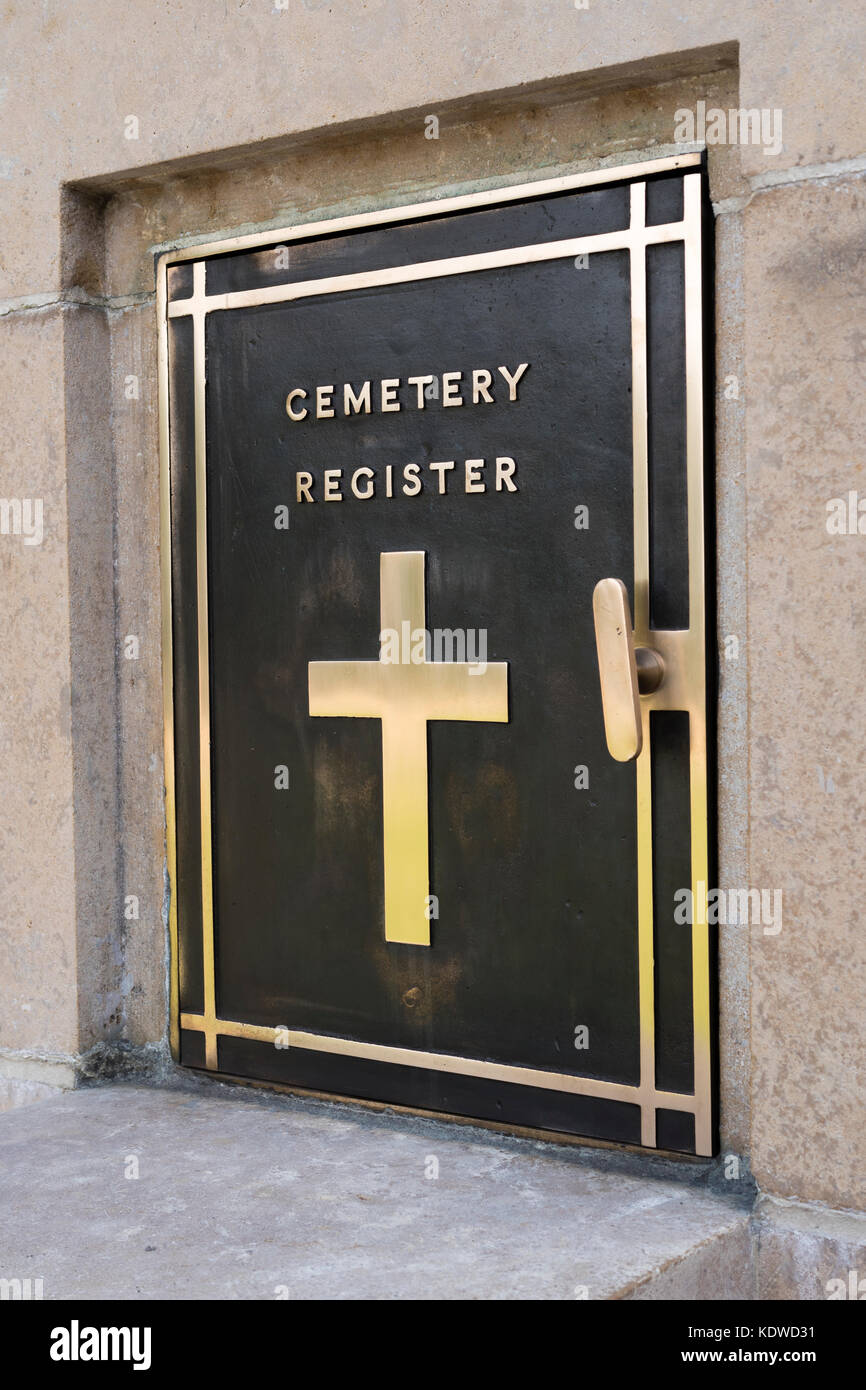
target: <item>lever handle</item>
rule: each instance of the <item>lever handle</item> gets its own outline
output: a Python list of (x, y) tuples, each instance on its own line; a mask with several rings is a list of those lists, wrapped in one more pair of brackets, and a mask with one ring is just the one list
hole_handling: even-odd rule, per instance
[(631, 618), (626, 587), (620, 579), (606, 577), (596, 584), (593, 595), (593, 607), (600, 680), (607, 746), (612, 758), (622, 762), (637, 759), (642, 747), (642, 723), (639, 696), (653, 692), (660, 685), (664, 675), (664, 664), (660, 655), (652, 649), (634, 646)]

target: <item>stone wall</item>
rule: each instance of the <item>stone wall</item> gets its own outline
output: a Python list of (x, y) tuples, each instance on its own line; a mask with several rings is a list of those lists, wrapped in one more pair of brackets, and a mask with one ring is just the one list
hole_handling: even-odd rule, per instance
[[(775, 155), (754, 144), (709, 146), (709, 172), (716, 217), (717, 528), (720, 661), (720, 883), (783, 890), (783, 929), (725, 928), (721, 940), (722, 1145), (750, 1162), (762, 1192), (774, 1198), (856, 1210), (866, 1209), (866, 1127), (863, 1123), (865, 944), (859, 920), (865, 885), (859, 840), (866, 815), (863, 537), (827, 534), (826, 501), (863, 488), (863, 334), (859, 321), (866, 284), (866, 109), (860, 97), (866, 13), (856, 5), (732, 0), (732, 4), (550, 0), (417, 6), (386, 0), (346, 8), (318, 0), (230, 0), (224, 7), (150, 0), (128, 8), (84, 0), (74, 6), (8, 8), (0, 101), (0, 353), (4, 496), (44, 499), (43, 544), (0, 535), (3, 643), (0, 830), (0, 1104), (26, 1101), (93, 1071), (166, 1062), (166, 958), (153, 255), (166, 246), (675, 152), (676, 110), (697, 105), (782, 110), (783, 148)], [(127, 633), (140, 638), (139, 660), (122, 659)], [(739, 659), (723, 660), (725, 637), (739, 638)], [(140, 899), (138, 920), (123, 915), (128, 894)], [(439, 118), (439, 139), (424, 138), (428, 114)]]

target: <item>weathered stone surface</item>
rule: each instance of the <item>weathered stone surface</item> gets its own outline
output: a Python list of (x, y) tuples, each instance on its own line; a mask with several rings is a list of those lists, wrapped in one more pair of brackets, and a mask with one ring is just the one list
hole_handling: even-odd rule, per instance
[(768, 1300), (845, 1300), (866, 1298), (866, 1220), (863, 1216), (812, 1208), (763, 1197), (757, 1205), (754, 1221), (757, 1298)]
[(62, 1059), (52, 1059), (0, 1050), (0, 1112), (50, 1099), (56, 1099), (75, 1084), (75, 1071), (70, 1062)]
[[(673, 139), (676, 111), (703, 99), (726, 108), (736, 101), (736, 74), (727, 69), (704, 76), (690, 76), (658, 86), (634, 87), (552, 104), (531, 100), (512, 110), (461, 111), (441, 118), (437, 139), (426, 139), (424, 115), (414, 115), (396, 124), (357, 132), (298, 137), (292, 149), (252, 157), (247, 150), (236, 151), (194, 175), (150, 180), (115, 197), (105, 209), (105, 268), (107, 292), (115, 296), (153, 293), (152, 246), (181, 243), (190, 237), (223, 236), (268, 226), (280, 227), (470, 191), (503, 183), (518, 183), (607, 164), (677, 154)], [(715, 146), (710, 152), (710, 179), (714, 200), (730, 199), (749, 191), (740, 171), (740, 149)]]
[(97, 1043), (120, 1036), (123, 1027), (122, 920), (117, 769), (117, 642), (115, 626), (114, 571), (115, 552), (114, 477), (109, 380), (110, 340), (104, 312), (88, 305), (64, 309), (65, 464), (67, 497), (68, 639), (70, 662), (70, 735), (72, 750), (73, 829), (75, 868), (76, 963), (78, 986), (78, 1051), (84, 1052)]
[(777, 190), (756, 198), (745, 212), (746, 372), (749, 533), (750, 886), (783, 891), (783, 921), (778, 935), (752, 927), (752, 1164), (759, 1186), (772, 1193), (851, 1208), (866, 1205), (866, 1127), (863, 1123), (866, 965), (862, 912), (866, 881), (861, 832), (866, 815), (866, 752), (860, 732), (866, 725), (866, 590), (863, 583), (864, 536), (827, 534), (827, 500), (866, 490), (863, 307), (866, 300), (866, 177)]
[(165, 1037), (168, 933), (164, 923), (165, 877), (165, 836), (160, 577), (158, 445), (155, 314), (151, 304), (111, 314), (111, 366), (109, 383), (114, 453), (117, 460), (115, 502), (117, 678), (119, 769), (120, 876), (118, 918), (122, 932), (120, 986), (124, 1036), (131, 1044), (145, 1044)]
[(755, 1281), (750, 1231), (747, 1225), (736, 1221), (733, 1227), (701, 1243), (677, 1260), (647, 1276), (626, 1298), (637, 1301), (728, 1301), (751, 1300), (755, 1297), (754, 1288)]
[(0, 375), (2, 379), (3, 495), (6, 500), (41, 505), (41, 542), (30, 544), (39, 534), (0, 534), (0, 648), (4, 654), (0, 688), (0, 746), (2, 750), (2, 795), (0, 799), (0, 1047), (75, 1054), (78, 1044), (76, 929), (74, 871), (69, 642), (63, 326), (59, 310), (0, 318)]
[[(835, 8), (832, 23), (807, 0), (789, 0), (782, 21), (774, 6), (738, 0), (722, 8), (710, 1), (657, 0), (650, 6), (618, 8), (615, 25), (605, 3), (579, 9), (563, 0), (505, 5), (487, 0), (443, 16), (440, 10), (371, 2), (349, 20), (339, 7), (306, 3), (290, 6), (236, 4), (203, 20), (196, 8), (169, 6), (158, 0), (119, 12), (94, 0), (45, 15), (37, 8), (20, 6), (5, 15), (7, 65), (0, 87), (0, 174), (9, 192), (0, 205), (0, 223), (5, 251), (1, 295), (17, 296), (57, 286), (61, 263), (57, 190), (62, 183), (206, 160), (225, 151), (289, 140), (305, 132), (360, 122), (383, 129), (401, 112), (449, 112), (449, 107), (538, 84), (542, 101), (561, 89), (589, 91), (663, 82), (685, 72), (698, 74), (739, 54), (741, 106), (782, 109), (785, 146), (774, 157), (751, 145), (742, 151), (745, 172), (759, 176), (861, 155), (866, 145), (866, 112), (859, 97), (865, 18), (859, 7)], [(39, 53), (38, 64), (20, 61), (28, 53)]]
[(19, 1080), (7, 1077), (0, 1077), (0, 1112), (57, 1098), (65, 1088), (52, 1087), (36, 1081)]
[[(0, 320), (3, 380), (4, 498), (10, 504), (7, 533), (0, 535), (0, 576), (3, 582), (2, 642), (7, 658), (2, 682), (3, 796), (0, 805), (0, 914), (0, 1047), (73, 1057), (119, 1028), (116, 958), (120, 913), (115, 862), (118, 822), (116, 801), (113, 472), (104, 385), (110, 346), (103, 312), (70, 306), (8, 315)], [(34, 524), (26, 535), (29, 504)]]
[(648, 1296), (654, 1277), (664, 1278), (669, 1297), (689, 1297), (689, 1277), (677, 1279), (697, 1258), (703, 1298), (747, 1296), (739, 1274), (748, 1213), (702, 1188), (700, 1165), (675, 1181), (673, 1164), (658, 1164), (652, 1178), (641, 1161), (597, 1153), (591, 1163), (579, 1149), (523, 1143), (460, 1126), (382, 1115), (317, 1102), (260, 1097), (209, 1087), (210, 1096), (126, 1086), (90, 1089), (0, 1118), (0, 1204), (6, 1214), (0, 1239), (0, 1272), (7, 1277), (43, 1277), (45, 1298), (398, 1299), (600, 1299)]
[[(744, 320), (742, 217), (732, 210), (717, 218), (715, 228), (716, 277), (721, 289), (716, 302), (715, 412), (717, 562), (718, 738), (718, 852), (720, 884), (746, 883), (748, 876), (748, 618), (745, 457), (745, 385), (742, 355)], [(719, 938), (720, 1131), (723, 1149), (739, 1154), (749, 1153), (750, 1084), (749, 1017), (750, 1012), (749, 929), (746, 924), (727, 926)]]

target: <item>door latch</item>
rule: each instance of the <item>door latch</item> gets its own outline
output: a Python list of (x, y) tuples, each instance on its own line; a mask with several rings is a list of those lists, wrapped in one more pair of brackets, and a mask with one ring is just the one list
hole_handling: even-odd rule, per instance
[(642, 723), (640, 697), (657, 691), (664, 677), (664, 662), (660, 654), (651, 648), (634, 645), (632, 623), (626, 587), (618, 578), (603, 578), (596, 584), (593, 595), (593, 609), (600, 680), (607, 746), (612, 758), (624, 762), (637, 758), (642, 748)]

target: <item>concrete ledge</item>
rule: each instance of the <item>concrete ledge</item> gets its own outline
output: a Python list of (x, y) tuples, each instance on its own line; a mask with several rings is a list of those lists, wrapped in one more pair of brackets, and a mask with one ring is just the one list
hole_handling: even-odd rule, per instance
[(54, 1055), (0, 1048), (0, 1113), (49, 1099), (53, 1099), (83, 1084), (116, 1080), (162, 1083), (173, 1069), (167, 1044), (155, 1043), (135, 1046), (125, 1042), (97, 1043), (85, 1053), (77, 1056)]
[(769, 1300), (866, 1300), (866, 1214), (849, 1213), (763, 1196), (756, 1203), (753, 1222), (755, 1261), (758, 1297)]
[(69, 1058), (43, 1056), (0, 1049), (0, 1113), (57, 1097), (75, 1085), (76, 1075), (74, 1060)]
[(41, 1081), (27, 1078), (0, 1076), (0, 1112), (6, 1112), (56, 1098), (64, 1093), (67, 1087), (48, 1084)]
[(707, 1189), (708, 1169), (517, 1140), (447, 1123), (359, 1111), (347, 1106), (222, 1089), (218, 1096), (119, 1084), (77, 1090), (62, 1098), (0, 1116), (0, 1278), (43, 1278), (44, 1298), (177, 1299), (484, 1299), (749, 1298), (748, 1209)]
[(624, 1295), (625, 1299), (647, 1301), (682, 1301), (695, 1300), (718, 1301), (752, 1300), (756, 1295), (750, 1232), (747, 1225), (732, 1214), (731, 1224), (702, 1243), (695, 1246), (664, 1267), (654, 1270), (639, 1283), (633, 1291)]

